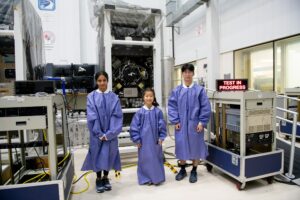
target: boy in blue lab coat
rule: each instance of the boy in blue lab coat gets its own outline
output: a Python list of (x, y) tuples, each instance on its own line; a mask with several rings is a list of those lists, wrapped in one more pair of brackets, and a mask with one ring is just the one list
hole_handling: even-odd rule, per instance
[(183, 80), (183, 84), (176, 87), (172, 92), (168, 102), (168, 114), (170, 122), (175, 126), (175, 150), (176, 158), (180, 160), (181, 171), (176, 176), (176, 180), (180, 181), (188, 175), (185, 168), (186, 160), (193, 160), (193, 168), (190, 175), (189, 181), (193, 183), (197, 182), (197, 168), (200, 159), (206, 159), (208, 154), (206, 145), (204, 139), (204, 128), (207, 124), (210, 118), (211, 108), (209, 101), (204, 88), (194, 83), (193, 84), (194, 68), (193, 64), (184, 64), (181, 69)]

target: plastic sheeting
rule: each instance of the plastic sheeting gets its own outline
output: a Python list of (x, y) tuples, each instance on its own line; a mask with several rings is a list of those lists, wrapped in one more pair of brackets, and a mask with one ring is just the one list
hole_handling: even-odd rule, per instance
[(141, 6), (132, 5), (120, 0), (89, 0), (89, 7), (90, 19), (91, 23), (94, 28), (98, 28), (102, 25), (98, 23), (102, 21), (101, 19), (99, 21), (99, 16), (101, 18), (103, 17), (103, 8), (105, 4), (109, 5), (113, 5), (119, 8), (130, 9), (137, 10), (135, 11), (142, 10), (148, 10), (150, 9), (139, 7)]
[(43, 32), (41, 19), (37, 13), (34, 8), (28, 0), (23, 0), (22, 3), (22, 8), (23, 26), (24, 38), (26, 46), (26, 50), (27, 66), (28, 67), (27, 74), (27, 78), (29, 79), (33, 79), (33, 69), (34, 67), (42, 64), (45, 63), (45, 55), (43, 45), (44, 47), (43, 40)]
[(126, 37), (130, 37), (134, 40), (152, 40), (155, 36), (155, 26), (153, 12), (160, 13), (160, 10), (148, 8), (144, 8), (140, 6), (129, 4), (119, 0), (89, 0), (90, 19), (91, 23), (94, 28), (101, 32), (101, 28), (104, 22), (104, 8), (109, 9), (111, 8), (111, 34), (117, 39), (125, 39)]
[(98, 39), (99, 61), (99, 66), (104, 66), (104, 30), (104, 25), (106, 14), (105, 16), (106, 11), (110, 11), (110, 28), (112, 37), (117, 40), (123, 40), (130, 39), (128, 40), (147, 41), (152, 41), (155, 36), (155, 14), (161, 15), (161, 11), (157, 9), (146, 8), (139, 6), (127, 3), (123, 1), (119, 0), (89, 0), (89, 4), (90, 20), (92, 27), (98, 31)]
[(1, 0), (0, 3), (0, 30), (13, 30), (14, 20), (14, 2), (16, 1), (10, 0)]
[(30, 0), (0, 0), (0, 30), (14, 30), (14, 14), (15, 10), (22, 13), (23, 36), (24, 44), (24, 49), (26, 57), (27, 69), (27, 79), (33, 79), (33, 67), (45, 63), (45, 56), (43, 46), (43, 34), (42, 23), (40, 18), (35, 10), (29, 1)]

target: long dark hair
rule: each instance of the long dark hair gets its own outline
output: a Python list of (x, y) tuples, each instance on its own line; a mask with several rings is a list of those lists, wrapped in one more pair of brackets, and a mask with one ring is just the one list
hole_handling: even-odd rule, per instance
[(109, 81), (108, 74), (104, 71), (101, 71), (97, 72), (94, 76), (96, 85), (95, 83), (95, 89), (98, 89), (97, 81), (100, 76), (102, 75), (107, 79), (107, 83)]
[(158, 107), (159, 105), (156, 99), (156, 97), (154, 89), (150, 88), (146, 88), (143, 92), (143, 96), (142, 94), (143, 100), (146, 93), (147, 92), (152, 92), (154, 97), (154, 100), (152, 104), (153, 106)]

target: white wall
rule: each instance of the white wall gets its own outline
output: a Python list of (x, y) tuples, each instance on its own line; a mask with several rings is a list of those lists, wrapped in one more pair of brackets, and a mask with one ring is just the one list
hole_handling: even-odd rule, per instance
[(246, 1), (236, 0), (219, 0), (220, 30), (220, 51), (223, 52), (231, 51), (237, 49), (254, 45), (300, 33), (300, 0), (250, 0)]
[(234, 78), (233, 70), (234, 66), (232, 65), (234, 65), (233, 58), (233, 53), (232, 51), (230, 52), (224, 53), (220, 55), (220, 77), (218, 78), (223, 79), (224, 79), (224, 75), (226, 74), (226, 75), (230, 74), (230, 78)]
[(179, 65), (185, 63), (195, 60), (201, 59), (207, 57), (206, 26), (206, 6), (201, 6), (193, 12), (188, 16), (183, 19), (182, 21), (175, 25), (176, 26), (175, 37), (175, 65)]
[[(246, 1), (238, 0), (214, 0), (217, 4), (219, 17), (220, 41), (220, 53), (229, 52), (238, 49), (273, 40), (294, 35), (300, 33), (300, 0), (250, 0)], [(180, 28), (180, 34), (175, 34), (175, 41), (176, 55), (175, 64), (177, 65), (195, 60), (202, 59), (208, 56), (206, 51), (208, 47), (206, 33), (206, 12), (207, 10), (206, 5), (202, 5), (176, 25)]]

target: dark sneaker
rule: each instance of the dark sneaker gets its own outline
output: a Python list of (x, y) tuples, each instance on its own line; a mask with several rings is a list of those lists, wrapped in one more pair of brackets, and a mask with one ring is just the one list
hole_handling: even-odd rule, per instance
[(176, 174), (176, 179), (177, 181), (181, 181), (183, 179), (187, 176), (187, 173), (185, 169), (181, 169), (177, 175)]
[(190, 183), (196, 183), (197, 181), (197, 172), (195, 171), (191, 171), (190, 177), (189, 180)]
[(96, 192), (99, 193), (103, 193), (105, 190), (105, 188), (102, 180), (100, 179), (96, 179)]
[(110, 183), (108, 178), (103, 178), (105, 179), (102, 179), (105, 191), (109, 191), (113, 188), (112, 187)]

